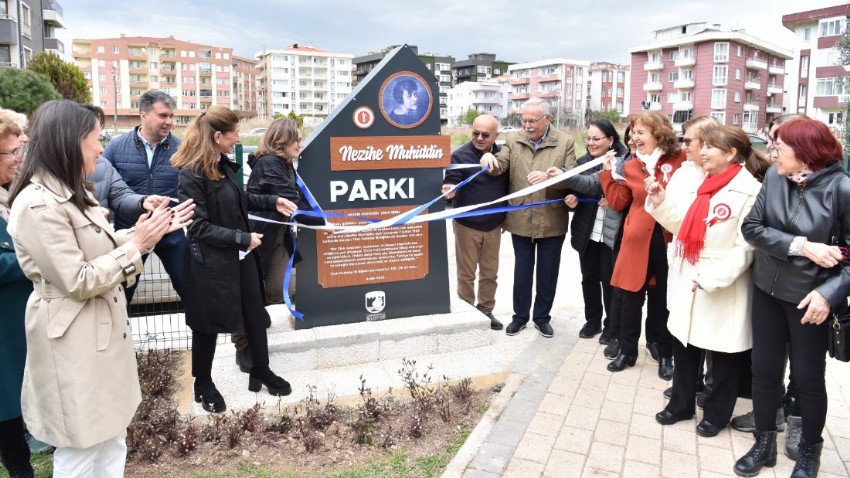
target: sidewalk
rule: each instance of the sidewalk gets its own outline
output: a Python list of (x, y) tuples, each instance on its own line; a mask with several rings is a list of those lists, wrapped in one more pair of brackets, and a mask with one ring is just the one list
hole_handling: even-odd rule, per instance
[[(734, 461), (747, 452), (753, 443), (753, 436), (727, 428), (714, 438), (699, 437), (694, 430), (701, 416), (699, 409), (695, 419), (663, 427), (653, 417), (667, 403), (661, 394), (670, 383), (657, 378), (657, 366), (642, 347), (636, 366), (619, 373), (610, 373), (605, 368), (609, 362), (602, 355), (603, 347), (597, 340), (577, 339), (582, 314), (562, 310), (553, 315), (556, 334), (550, 341), (538, 336), (512, 368), (512, 378), (520, 383), (511, 396), (504, 396), (504, 408), (497, 402), (450, 465), (444, 477), (461, 476), (465, 478), (504, 477), (692, 477), (712, 477), (733, 476)], [(819, 478), (850, 477), (850, 365), (828, 359), (826, 380), (830, 402)], [(776, 468), (763, 468), (760, 477), (789, 477), (795, 464), (783, 454), (785, 433), (778, 436), (780, 451)], [(751, 400), (738, 400), (735, 415), (751, 410)], [(532, 328), (521, 333), (538, 335)]]

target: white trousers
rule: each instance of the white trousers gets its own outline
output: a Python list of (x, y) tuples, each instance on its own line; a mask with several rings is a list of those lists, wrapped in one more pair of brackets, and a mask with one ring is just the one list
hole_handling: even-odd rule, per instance
[(125, 440), (126, 436), (126, 430), (119, 435), (91, 447), (82, 449), (78, 448), (60, 447), (55, 450), (53, 460), (53, 478), (119, 478), (124, 476), (127, 449)]

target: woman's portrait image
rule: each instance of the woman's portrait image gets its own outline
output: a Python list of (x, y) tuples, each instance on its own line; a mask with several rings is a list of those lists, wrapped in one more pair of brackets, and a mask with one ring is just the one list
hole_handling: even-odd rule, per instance
[(381, 113), (390, 123), (400, 128), (412, 128), (421, 124), (430, 112), (432, 104), (432, 97), (431, 90), (427, 82), (419, 75), (409, 71), (403, 71), (392, 75), (382, 85), (379, 97)]

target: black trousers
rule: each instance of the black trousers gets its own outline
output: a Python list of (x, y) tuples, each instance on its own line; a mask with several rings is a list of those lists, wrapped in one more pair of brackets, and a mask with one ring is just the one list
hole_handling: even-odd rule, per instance
[[(713, 361), (713, 388), (705, 402), (703, 418), (713, 425), (725, 426), (731, 418), (738, 394), (740, 381), (750, 350), (742, 352), (730, 353), (712, 351)], [(665, 408), (672, 413), (691, 415), (695, 413), (695, 399), (700, 379), (704, 350), (691, 344), (683, 344), (674, 338), (674, 368), (672, 398)]]
[[(657, 343), (660, 356), (664, 358), (670, 358), (673, 354), (672, 336), (667, 328), (667, 321), (669, 314), (666, 302), (666, 295), (668, 272), (665, 241), (660, 225), (655, 225), (650, 244), (646, 281), (644, 286), (638, 291), (634, 292), (622, 290), (622, 302), (620, 320), (620, 335), (621, 353), (631, 356), (637, 355), (639, 338), (641, 333), (642, 309), (645, 297), (649, 295), (646, 330), (647, 341)], [(655, 286), (651, 288), (647, 285), (652, 277), (655, 277)], [(617, 260), (629, 260), (621, 255)]]
[[(785, 368), (786, 350), (790, 350), (791, 369), (794, 379), (800, 415), (803, 419), (803, 439), (810, 445), (822, 442), (821, 436), (825, 423), (827, 408), (827, 396), (825, 384), (825, 366), (829, 321), (816, 325), (799, 323), (806, 310), (798, 310), (796, 304), (776, 298), (754, 286), (752, 308), (753, 345), (752, 354), (752, 391), (755, 422), (758, 431), (775, 431), (775, 416), (781, 402)], [(785, 348), (790, 342), (790, 349)]]
[[(253, 257), (249, 256), (244, 260), (240, 261), (240, 275), (238, 284), (241, 289), (241, 305), (244, 333), (251, 351), (254, 369), (267, 367), (269, 363), (266, 324), (267, 313), (264, 307), (264, 299), (259, 278), (259, 270)], [(211, 372), (216, 346), (217, 334), (204, 334), (193, 331), (192, 342), (192, 373), (194, 377), (202, 379), (211, 378)]]
[(24, 423), (22, 417), (18, 416), (9, 420), (0, 421), (0, 459), (10, 475), (25, 474), (28, 470), (31, 474), (32, 470), (30, 463), (30, 451), (24, 436)]
[(581, 283), (585, 310), (585, 318), (587, 322), (602, 324), (603, 312), (607, 313), (603, 324), (609, 328), (609, 319), (611, 308), (612, 287), (610, 283), (613, 270), (613, 252), (604, 243), (588, 240), (583, 254), (579, 258), (582, 279)]

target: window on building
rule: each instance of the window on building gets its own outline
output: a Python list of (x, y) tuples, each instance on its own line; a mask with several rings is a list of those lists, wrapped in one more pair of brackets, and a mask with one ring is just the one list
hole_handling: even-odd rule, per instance
[(106, 67), (106, 61), (104, 60), (98, 60), (98, 66), (101, 67)]
[(693, 58), (693, 48), (687, 47), (689, 48), (685, 48), (681, 49), (681, 57), (684, 58), (688, 59)]
[(726, 97), (727, 89), (712, 89), (711, 108), (718, 108), (718, 109), (726, 107)]
[(106, 109), (107, 105), (107, 102), (105, 101), (101, 101), (100, 104), (101, 109)]
[(835, 96), (843, 94), (843, 83), (841, 78), (830, 77), (832, 78), (818, 78), (816, 85), (816, 96)]
[(806, 98), (807, 94), (807, 85), (805, 84), (799, 86), (799, 98), (804, 99)]
[(120, 47), (116, 45), (112, 47), (112, 53), (115, 54), (119, 54), (120, 52)]
[(729, 54), (729, 42), (714, 42), (714, 62), (727, 62)]
[(803, 32), (804, 41), (809, 41), (811, 38), (811, 34), (812, 28), (810, 27), (806, 27)]
[(655, 53), (650, 53), (648, 54), (648, 58), (650, 63), (658, 63), (662, 61), (661, 57), (661, 53), (657, 52), (653, 52)]
[(680, 75), (681, 79), (689, 80), (692, 79), (692, 70), (683, 70)]
[(98, 76), (100, 81), (105, 81), (106, 77), (105, 73), (100, 73)]
[(0, 45), (0, 63), (11, 63), (11, 50), (9, 45)]
[(758, 122), (758, 111), (745, 111), (743, 114), (743, 125), (756, 125)]
[(102, 86), (99, 90), (99, 93), (102, 95), (106, 95), (107, 93), (107, 88), (103, 87)]
[(682, 93), (681, 94), (681, 100), (684, 101), (691, 101), (691, 93), (689, 92), (684, 92)]
[(840, 34), (843, 28), (844, 21), (840, 19), (820, 22), (820, 37), (831, 36), (835, 36)]
[(742, 71), (740, 68), (736, 68), (735, 73), (735, 79), (737, 80), (741, 80), (742, 78)]
[(651, 79), (649, 81), (653, 83), (657, 83), (661, 82), (661, 78), (660, 73), (652, 73), (649, 78)]
[(679, 72), (677, 71), (672, 71), (674, 72), (669, 72), (668, 77), (668, 82), (674, 82), (678, 80), (679, 78)]
[(733, 114), (732, 124), (734, 125), (738, 125), (740, 121), (740, 114), (738, 113), (734, 113), (736, 114)]
[(658, 93), (654, 93), (649, 95), (649, 101), (652, 103), (660, 103), (661, 101), (661, 95)]
[(31, 10), (29, 6), (25, 3), (21, 3), (21, 21), (22, 23), (21, 28), (21, 32), (24, 37), (31, 39)]
[(97, 53), (105, 53), (105, 47), (102, 45), (98, 45), (96, 51), (97, 49)]
[(718, 86), (722, 85), (726, 85), (728, 81), (728, 67), (724, 65), (720, 66), (713, 66), (713, 84)]
[(678, 51), (680, 50), (671, 50), (668, 55), (668, 57), (670, 61), (674, 61), (678, 60), (680, 52)]
[(740, 103), (741, 99), (741, 93), (736, 91), (734, 94), (734, 102), (736, 103)]
[(736, 49), (737, 51), (737, 57), (742, 57), (743, 55), (743, 46), (741, 45), (737, 45)]
[(721, 125), (725, 125), (725, 121), (726, 113), (724, 112), (711, 112), (711, 116), (718, 120), (718, 121)]
[(808, 75), (809, 60), (809, 56), (807, 55), (805, 56), (801, 56), (800, 61), (800, 77), (805, 79)]

